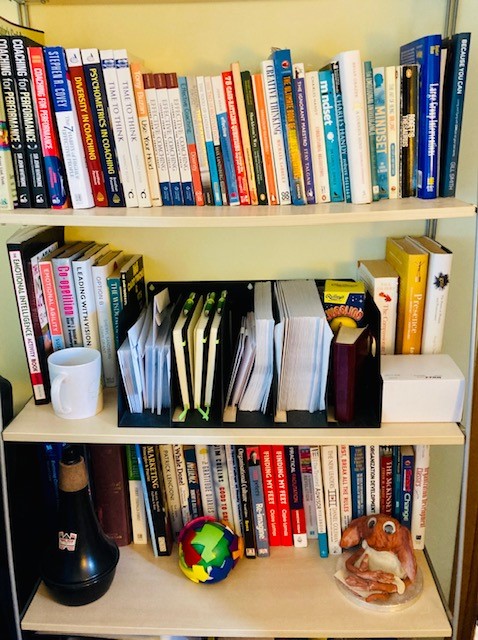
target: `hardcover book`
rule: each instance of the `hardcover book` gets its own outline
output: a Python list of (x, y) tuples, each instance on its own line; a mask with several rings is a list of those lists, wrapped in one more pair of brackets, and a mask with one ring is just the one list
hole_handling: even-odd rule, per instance
[(367, 327), (352, 327), (342, 324), (333, 338), (332, 347), (332, 373), (334, 396), (335, 417), (338, 422), (351, 422), (356, 414), (356, 407), (358, 399), (359, 385), (364, 363), (369, 353), (369, 333)]
[(417, 159), (417, 132), (419, 116), (418, 109), (418, 65), (401, 65), (399, 68), (400, 80), (400, 119), (399, 123), (400, 171), (400, 193), (401, 197), (410, 197), (416, 195)]

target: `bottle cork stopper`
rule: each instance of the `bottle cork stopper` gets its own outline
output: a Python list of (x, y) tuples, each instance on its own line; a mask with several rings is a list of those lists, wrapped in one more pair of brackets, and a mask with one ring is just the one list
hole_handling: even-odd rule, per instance
[(60, 461), (59, 478), (59, 490), (66, 492), (76, 492), (85, 488), (88, 484), (88, 477), (85, 463), (82, 456), (78, 461), (70, 464)]

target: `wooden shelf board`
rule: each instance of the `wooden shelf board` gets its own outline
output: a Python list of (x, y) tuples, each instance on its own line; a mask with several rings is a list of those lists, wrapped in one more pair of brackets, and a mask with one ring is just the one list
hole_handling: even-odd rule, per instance
[(84, 210), (52, 210), (18, 209), (8, 212), (0, 212), (0, 224), (48, 224), (57, 226), (98, 227), (157, 228), (161, 227), (174, 228), (182, 227), (186, 228), (207, 227), (227, 228), (242, 227), (270, 227), (311, 226), (329, 224), (399, 221), (467, 217), (475, 215), (475, 206), (453, 198), (440, 198), (433, 200), (422, 200), (414, 198), (392, 200), (384, 200), (366, 205), (331, 203), (301, 207), (287, 206), (211, 207), (178, 207), (138, 208), (95, 208)]
[(321, 428), (277, 427), (263, 428), (227, 427), (215, 428), (202, 426), (198, 418), (198, 427), (126, 428), (117, 426), (116, 391), (108, 388), (105, 394), (105, 406), (102, 412), (92, 418), (81, 420), (65, 420), (55, 416), (51, 405), (36, 406), (32, 399), (3, 432), (3, 440), (15, 442), (73, 442), (96, 443), (139, 443), (158, 444), (165, 443), (188, 444), (304, 444), (416, 444), (461, 445), (465, 442), (463, 432), (456, 423), (385, 423), (379, 428)]
[(276, 547), (271, 550), (271, 557), (253, 560), (242, 559), (225, 581), (214, 585), (198, 585), (188, 580), (179, 570), (176, 546), (171, 557), (153, 558), (148, 546), (123, 546), (115, 578), (109, 591), (100, 599), (77, 610), (82, 615), (72, 615), (72, 609), (54, 602), (44, 585), (40, 586), (22, 621), (23, 630), (57, 634), (116, 635), (170, 635), (232, 637), (412, 637), (446, 637), (451, 635), (450, 625), (423, 553), (416, 553), (423, 574), (424, 588), (419, 598), (408, 609), (394, 612), (372, 611), (351, 601), (340, 592), (333, 578), (338, 557), (320, 558), (316, 543), (306, 549)]

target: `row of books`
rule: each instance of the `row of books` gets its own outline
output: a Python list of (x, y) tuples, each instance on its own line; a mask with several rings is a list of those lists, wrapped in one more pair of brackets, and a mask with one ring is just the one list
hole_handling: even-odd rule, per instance
[[(400, 66), (373, 67), (371, 61), (363, 64), (359, 50), (342, 52), (319, 71), (306, 71), (304, 63), (293, 63), (290, 49), (273, 49), (269, 59), (262, 62), (259, 74), (242, 69), (237, 61), (218, 76), (179, 76), (175, 73), (150, 73), (125, 50), (67, 49), (57, 46), (42, 47), (22, 36), (2, 36), (0, 75), (3, 99), (0, 118), (4, 124), (4, 143), (1, 157), (1, 207), (86, 208), (94, 206), (144, 207), (170, 205), (308, 204), (333, 201), (365, 203), (382, 198), (417, 195), (426, 198), (454, 194), (470, 37), (469, 33), (442, 40), (440, 35), (428, 36), (400, 48)], [(437, 167), (441, 165), (440, 189)]]
[(381, 513), (392, 516), (411, 530), (415, 549), (424, 549), (430, 456), (430, 445), (405, 446), (347, 445), (299, 446), (266, 445), (254, 446), (230, 445), (88, 445), (87, 450), (94, 501), (104, 530), (121, 545), (151, 543), (155, 556), (169, 555), (183, 526), (196, 516), (207, 515), (226, 522), (244, 538), (246, 558), (268, 557), (276, 546), (304, 547), (315, 543), (322, 558), (341, 553), (340, 540), (342, 533), (354, 518)]

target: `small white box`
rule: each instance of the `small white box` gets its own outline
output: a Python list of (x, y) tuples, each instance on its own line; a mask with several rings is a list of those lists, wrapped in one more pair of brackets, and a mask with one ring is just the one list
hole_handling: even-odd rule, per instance
[(451, 357), (445, 354), (408, 355), (386, 355), (381, 357), (381, 373), (383, 381), (382, 414), (382, 422), (458, 422), (462, 419), (465, 385), (464, 376)]

